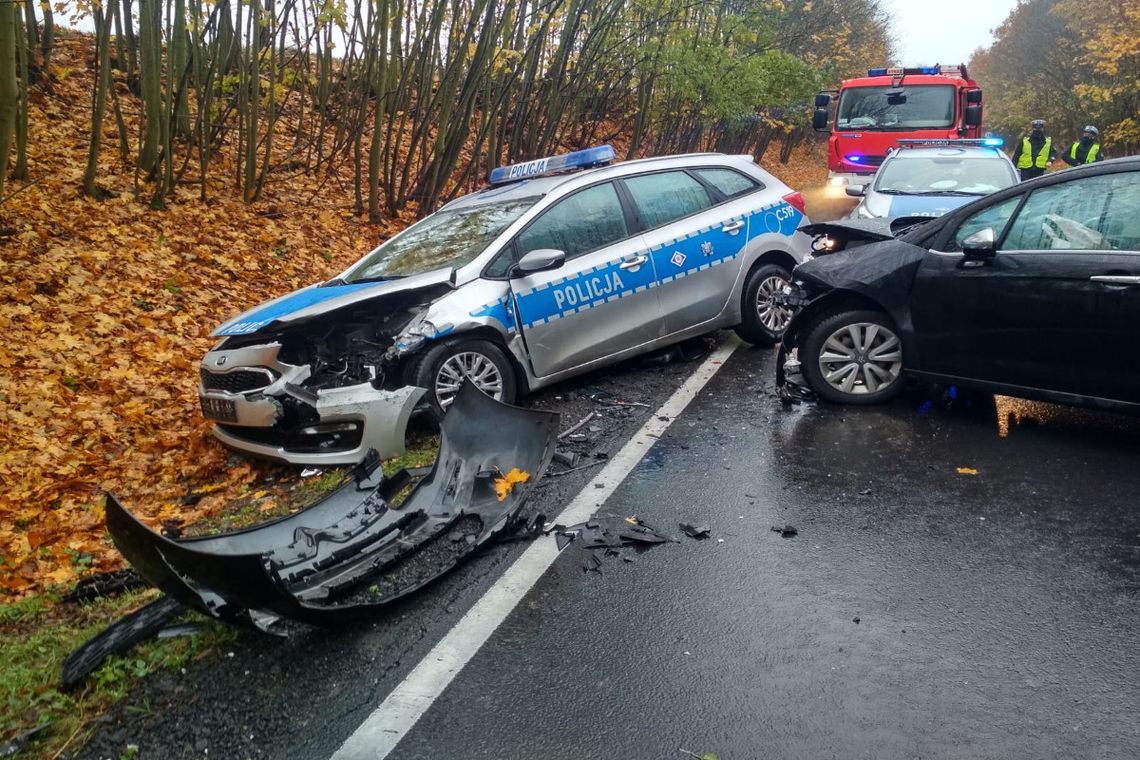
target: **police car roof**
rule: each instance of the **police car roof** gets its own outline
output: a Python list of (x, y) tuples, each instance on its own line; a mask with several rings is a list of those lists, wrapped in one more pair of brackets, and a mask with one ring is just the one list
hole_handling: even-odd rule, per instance
[(490, 187), (453, 200), (441, 209), (456, 210), (484, 204), (544, 196), (564, 184), (579, 183), (585, 176), (594, 179), (609, 176), (620, 176), (644, 170), (654, 164), (661, 164), (661, 168), (689, 166), (707, 163), (729, 164), (742, 160), (751, 162), (751, 157), (710, 152), (672, 155), (617, 162), (598, 167), (524, 179), (506, 184)]

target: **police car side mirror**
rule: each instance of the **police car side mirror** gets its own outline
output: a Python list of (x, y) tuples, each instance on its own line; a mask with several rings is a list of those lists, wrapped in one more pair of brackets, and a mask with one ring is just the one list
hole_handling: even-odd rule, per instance
[(536, 249), (525, 254), (512, 269), (510, 274), (512, 278), (529, 275), (533, 273), (558, 269), (565, 263), (566, 255), (564, 251), (555, 249)]
[(865, 194), (865, 185), (848, 185), (845, 190), (846, 194), (853, 197), (863, 197)]
[(970, 235), (962, 241), (963, 252), (966, 258), (992, 258), (996, 253), (996, 235), (993, 228), (985, 228)]

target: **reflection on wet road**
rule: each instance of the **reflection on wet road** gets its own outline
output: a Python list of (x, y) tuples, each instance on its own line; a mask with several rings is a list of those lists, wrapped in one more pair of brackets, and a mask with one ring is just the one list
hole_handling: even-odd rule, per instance
[[(770, 352), (744, 349), (737, 353), (602, 510), (637, 516), (675, 534), (678, 522), (708, 523), (713, 539), (662, 546), (630, 563), (607, 563), (600, 572), (582, 573), (579, 550), (569, 548), (398, 748), (397, 758), (600, 757), (668, 758), (683, 748), (731, 758), (1135, 758), (1140, 736), (1134, 708), (1140, 703), (1140, 509), (1140, 420), (1009, 400), (907, 397), (885, 407), (857, 408), (807, 404), (785, 409), (772, 393)], [(770, 528), (794, 524), (799, 535), (786, 540)]]

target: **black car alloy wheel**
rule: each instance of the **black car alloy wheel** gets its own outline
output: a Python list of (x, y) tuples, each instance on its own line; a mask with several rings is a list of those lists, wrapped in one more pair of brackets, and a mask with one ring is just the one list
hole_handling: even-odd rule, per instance
[(871, 310), (851, 310), (834, 314), (820, 320), (811, 328), (802, 344), (800, 359), (803, 373), (814, 390), (823, 398), (836, 403), (857, 404), (874, 404), (893, 398), (902, 388), (902, 344), (896, 329), (885, 314)]

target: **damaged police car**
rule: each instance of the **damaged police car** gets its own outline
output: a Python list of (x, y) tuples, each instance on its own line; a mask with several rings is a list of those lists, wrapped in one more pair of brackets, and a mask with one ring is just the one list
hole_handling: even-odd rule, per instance
[(421, 399), (441, 410), (451, 405), (465, 378), (494, 398), (509, 404), (523, 393), (712, 330), (732, 326), (749, 342), (770, 346), (780, 339), (792, 312), (772, 299), (790, 282), (790, 271), (809, 253), (803, 198), (744, 156), (697, 154), (615, 163), (612, 147), (602, 146), (494, 170), (488, 189), (457, 199), (387, 241), (336, 278), (260, 305), (222, 324), (212, 335), (224, 338), (202, 361), (199, 390), (203, 414), (216, 422), (215, 437), (236, 450), (298, 464), (326, 465), (356, 463), (372, 448), (385, 457), (403, 451), (406, 422)]

